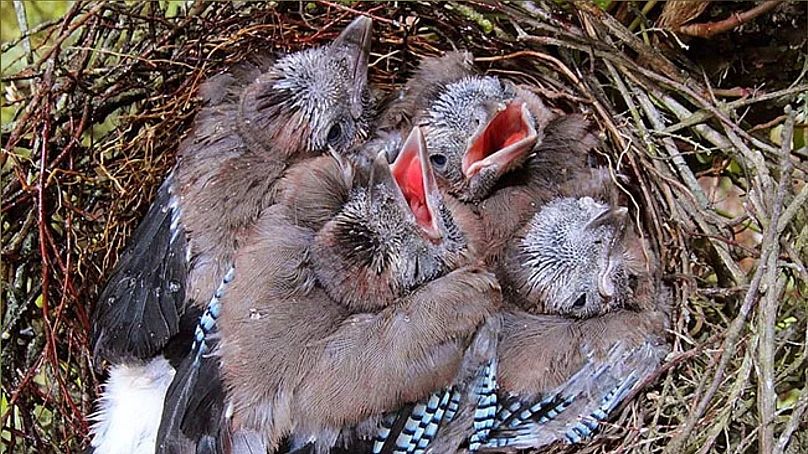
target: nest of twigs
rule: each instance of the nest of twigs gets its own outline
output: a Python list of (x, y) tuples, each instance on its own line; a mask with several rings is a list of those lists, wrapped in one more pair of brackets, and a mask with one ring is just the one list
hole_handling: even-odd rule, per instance
[[(808, 153), (804, 144), (807, 84), (798, 81), (781, 89), (747, 93), (735, 100), (720, 98), (702, 75), (658, 50), (674, 36), (662, 34), (654, 45), (629, 31), (629, 26), (590, 3), (563, 6), (527, 3), (395, 4), (200, 2), (136, 2), (76, 1), (63, 18), (37, 27), (1, 49), (23, 46), (21, 70), (4, 74), (5, 106), (16, 112), (2, 130), (2, 444), (16, 452), (75, 452), (87, 443), (87, 419), (99, 386), (88, 350), (89, 315), (101, 286), (173, 162), (175, 151), (199, 105), (195, 90), (205, 78), (260, 49), (292, 50), (330, 40), (358, 13), (374, 18), (372, 81), (386, 91), (401, 85), (423, 56), (454, 48), (472, 51), (481, 70), (532, 84), (551, 104), (588, 113), (602, 128), (604, 160), (630, 180), (623, 186), (631, 201), (630, 210), (661, 261), (662, 277), (676, 292), (669, 339), (674, 349), (657, 377), (586, 447), (585, 451), (674, 452), (766, 452), (770, 449), (807, 452), (806, 411), (808, 252)], [(752, 125), (745, 115), (763, 104), (771, 115), (767, 124)]]

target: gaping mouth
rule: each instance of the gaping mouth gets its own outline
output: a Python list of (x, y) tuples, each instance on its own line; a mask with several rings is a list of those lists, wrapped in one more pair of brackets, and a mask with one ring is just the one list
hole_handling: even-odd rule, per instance
[(428, 163), (428, 157), (423, 135), (420, 128), (415, 126), (409, 135), (395, 161), (391, 166), (391, 172), (418, 224), (431, 239), (440, 239), (441, 235), (438, 227), (435, 206), (440, 196), (431, 167)]
[(538, 138), (531, 116), (523, 102), (514, 100), (492, 118), (481, 132), (474, 137), (462, 160), (462, 169), (464, 176), (468, 179), (480, 172), (484, 168), (493, 166), (500, 175), (505, 172), (516, 162), (534, 148)]

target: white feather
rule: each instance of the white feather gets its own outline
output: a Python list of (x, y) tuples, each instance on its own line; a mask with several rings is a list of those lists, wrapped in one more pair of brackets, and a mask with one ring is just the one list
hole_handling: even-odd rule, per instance
[(143, 454), (155, 452), (156, 440), (163, 408), (166, 392), (176, 372), (164, 357), (160, 356), (143, 365), (132, 365), (124, 364), (115, 366), (110, 370), (109, 379), (99, 400), (99, 410), (90, 417), (93, 422), (91, 429), (92, 440), (91, 444), (95, 454)]

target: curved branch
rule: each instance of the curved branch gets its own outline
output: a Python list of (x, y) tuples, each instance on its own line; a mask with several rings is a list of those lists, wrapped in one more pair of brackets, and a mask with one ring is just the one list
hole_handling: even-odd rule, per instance
[(678, 28), (678, 32), (689, 36), (709, 38), (715, 35), (729, 31), (736, 27), (753, 19), (771, 10), (780, 4), (783, 0), (767, 0), (753, 8), (742, 13), (734, 13), (727, 18), (720, 21), (685, 25)]

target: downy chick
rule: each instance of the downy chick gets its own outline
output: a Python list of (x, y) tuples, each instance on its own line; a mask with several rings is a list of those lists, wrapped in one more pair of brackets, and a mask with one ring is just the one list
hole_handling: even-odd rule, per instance
[[(224, 404), (224, 393), (218, 358), (208, 352), (215, 351), (218, 341), (218, 330), (216, 319), (221, 311), (221, 297), (232, 276), (221, 284), (198, 323), (192, 351), (181, 363), (166, 395), (166, 403), (157, 439), (159, 453), (193, 452), (220, 444), (221, 415)], [(277, 184), (277, 203), (284, 207), (275, 209), (283, 212), (284, 226), (289, 218), (299, 227), (315, 232), (321, 229), (343, 209), (353, 188), (366, 186), (368, 173), (372, 162), (366, 156), (382, 153), (389, 156), (397, 156), (403, 142), (399, 135), (383, 135), (349, 152), (347, 158), (332, 151), (329, 155), (302, 161), (291, 166)]]
[[(371, 21), (364, 17), (354, 20), (331, 45), (289, 54), (271, 63), (243, 67), (211, 79), (200, 90), (207, 103), (200, 111), (187, 138), (180, 145), (177, 164), (158, 191), (157, 197), (115, 268), (96, 306), (93, 323), (93, 347), (97, 364), (112, 363), (109, 384), (100, 400), (100, 410), (94, 417), (92, 445), (98, 453), (153, 449), (158, 421), (149, 420), (133, 425), (121, 405), (131, 399), (160, 406), (178, 359), (187, 353), (200, 310), (225, 274), (240, 239), (264, 208), (273, 203), (275, 182), (289, 164), (331, 148), (344, 152), (366, 135), (369, 97), (366, 85), (366, 73), (370, 43)], [(145, 390), (139, 395), (130, 395), (129, 387), (136, 383)]]
[(282, 439), (291, 435), (292, 449), (312, 443), (318, 451), (334, 446), (341, 428), (421, 398), (452, 381), (473, 334), (498, 304), (499, 289), (492, 275), (476, 267), (462, 267), (468, 260), (467, 243), (444, 205), (429, 168), (420, 131), (416, 128), (406, 141), (396, 161), (390, 166), (383, 152), (373, 162), (368, 185), (357, 185), (355, 175), (339, 166), (333, 181), (343, 180), (348, 197), (335, 215), (316, 231), (319, 215), (298, 224), (295, 208), (310, 206), (312, 201), (286, 199), (291, 205), (276, 205), (264, 213), (235, 260), (235, 278), (224, 291), (221, 302), (221, 357), (230, 408), (233, 449), (275, 450)]
[[(442, 57), (425, 59), (400, 98), (391, 103), (382, 115), (381, 124), (394, 126), (407, 118), (424, 128), (431, 162), (444, 193), (467, 204), (473, 214), (469, 217), (459, 213), (458, 222), (463, 225), (481, 225), (483, 235), (477, 248), (485, 253), (486, 264), (494, 265), (501, 259), (500, 254), (514, 233), (531, 218), (539, 206), (562, 194), (559, 188), (571, 181), (585, 181), (592, 172), (589, 154), (599, 141), (589, 122), (580, 114), (561, 114), (552, 110), (526, 87), (495, 77), (477, 75), (472, 68), (470, 54), (448, 53)], [(598, 186), (601, 174), (594, 174), (592, 186)]]
[(657, 369), (667, 352), (664, 337), (667, 318), (663, 310), (667, 304), (667, 293), (654, 283), (639, 240), (628, 222), (626, 208), (611, 206), (588, 197), (557, 199), (544, 206), (518, 234), (506, 250), (504, 271), (499, 274), (507, 294), (497, 352), (498, 364), (499, 406), (492, 431), (482, 443), (482, 449), (497, 452), (543, 447), (555, 442), (577, 443), (587, 437), (627, 396), (634, 388)]
[(539, 98), (523, 87), (492, 77), (472, 77), (447, 85), (432, 103), (424, 120), (431, 163), (447, 192), (472, 207), (475, 214), (474, 222), (480, 224), (483, 234), (481, 248), (486, 251), (486, 263), (493, 266), (501, 260), (500, 254), (515, 232), (530, 219), (538, 207), (560, 195), (562, 188), (571, 181), (587, 180), (594, 171), (590, 166), (589, 152), (597, 145), (597, 137), (592, 133), (589, 123), (580, 115), (559, 115), (549, 110)]

